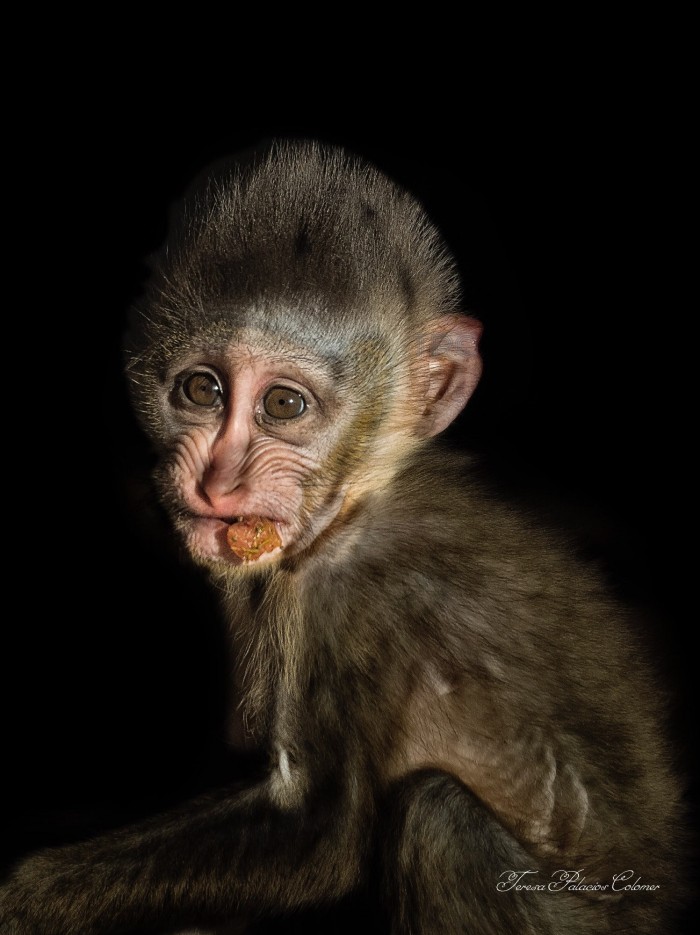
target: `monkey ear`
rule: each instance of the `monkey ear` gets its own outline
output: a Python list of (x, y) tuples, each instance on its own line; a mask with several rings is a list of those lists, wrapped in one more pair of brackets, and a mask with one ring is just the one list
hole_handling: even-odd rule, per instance
[(447, 427), (464, 407), (474, 391), (483, 370), (478, 345), (482, 330), (482, 323), (471, 317), (456, 314), (442, 317), (432, 324), (428, 333), (427, 359), (429, 378), (426, 394), (426, 406), (422, 421), (422, 434), (428, 437), (436, 435)]

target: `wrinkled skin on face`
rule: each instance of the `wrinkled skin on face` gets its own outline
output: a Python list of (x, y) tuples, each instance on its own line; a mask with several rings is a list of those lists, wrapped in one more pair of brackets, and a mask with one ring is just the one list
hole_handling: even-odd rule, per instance
[[(322, 470), (330, 450), (338, 443), (339, 427), (332, 422), (339, 406), (330, 376), (320, 361), (310, 362), (308, 356), (289, 351), (274, 353), (263, 339), (248, 337), (222, 348), (206, 347), (200, 353), (175, 361), (162, 387), (163, 420), (167, 431), (166, 452), (156, 476), (163, 498), (189, 551), (196, 561), (225, 574), (258, 562), (277, 561), (284, 552), (290, 556), (309, 545), (337, 515), (344, 497)], [(266, 523), (277, 549), (253, 549), (253, 554), (243, 555), (232, 540), (256, 518)], [(254, 544), (243, 536), (243, 550)]]
[[(158, 474), (163, 496), (191, 555), (206, 565), (236, 567), (248, 562), (228, 540), (229, 529), (240, 519), (259, 518), (272, 526), (280, 549), (302, 545), (309, 540), (311, 515), (316, 512), (313, 495), (304, 497), (304, 480), (318, 470), (321, 451), (314, 440), (325, 421), (318, 399), (329, 399), (328, 385), (321, 369), (301, 371), (289, 358), (266, 358), (263, 347), (237, 341), (222, 349), (210, 347), (193, 356), (175, 361), (163, 386), (162, 403), (167, 430), (167, 453)], [(271, 560), (273, 550), (259, 550), (257, 560)]]
[[(424, 351), (411, 359), (395, 352), (374, 353), (379, 365), (373, 370), (373, 379), (347, 387), (322, 355), (248, 328), (222, 346), (210, 341), (172, 361), (159, 389), (164, 452), (156, 476), (162, 499), (191, 556), (214, 572), (226, 575), (290, 558), (308, 548), (369, 489), (375, 490), (389, 483), (407, 455), (435, 431), (434, 424), (441, 407), (461, 407), (461, 385), (454, 372), (468, 369), (463, 362), (457, 369), (449, 351), (435, 353), (435, 330), (423, 340)], [(441, 319), (441, 349), (460, 332), (460, 355), (473, 364), (469, 393), (480, 369), (477, 347), (479, 323), (466, 317)], [(367, 341), (359, 353), (369, 354)]]

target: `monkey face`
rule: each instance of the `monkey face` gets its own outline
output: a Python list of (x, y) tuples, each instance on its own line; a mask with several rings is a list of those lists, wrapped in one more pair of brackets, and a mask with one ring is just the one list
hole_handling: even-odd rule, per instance
[(226, 573), (277, 562), (307, 548), (343, 510), (353, 469), (365, 448), (361, 427), (374, 428), (383, 415), (385, 400), (376, 394), (344, 396), (337, 368), (322, 355), (246, 328), (225, 345), (202, 341), (198, 348), (173, 360), (159, 390), (165, 452), (156, 475), (162, 499), (194, 560)]
[(296, 335), (269, 328), (269, 321), (239, 324), (214, 315), (147, 380), (150, 387), (148, 425), (161, 450), (161, 462), (156, 474), (162, 499), (192, 558), (215, 571), (227, 574), (284, 561), (311, 547), (320, 535), (342, 526), (342, 519), (358, 502), (382, 493), (412, 453), (453, 419), (469, 397), (480, 371), (477, 349), (479, 325), (465, 316), (442, 316), (412, 337), (396, 322), (393, 334), (350, 326), (329, 328), (337, 319), (330, 311), (328, 335), (323, 335), (317, 321), (304, 320)]

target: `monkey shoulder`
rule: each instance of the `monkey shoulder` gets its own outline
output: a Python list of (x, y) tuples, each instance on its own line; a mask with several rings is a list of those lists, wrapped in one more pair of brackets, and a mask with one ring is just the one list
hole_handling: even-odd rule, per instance
[(544, 524), (539, 518), (498, 496), (484, 480), (475, 460), (450, 453), (437, 446), (410, 461), (385, 494), (367, 506), (358, 521), (355, 573), (351, 577), (362, 615), (375, 615), (381, 608), (382, 624), (398, 640), (420, 648), (425, 638), (434, 646), (439, 639), (443, 651), (451, 658), (476, 664), (486, 653), (509, 665), (512, 684), (520, 671), (524, 690), (530, 691), (533, 665), (540, 670), (543, 693), (549, 679), (553, 697), (563, 670), (580, 676), (582, 695), (628, 675), (630, 664), (644, 672), (631, 612), (613, 595), (599, 570), (578, 556), (574, 539)]
[[(557, 716), (581, 729), (580, 709), (592, 713), (592, 723), (599, 724), (601, 713), (633, 723), (637, 717), (628, 692), (621, 703), (616, 688), (622, 681), (638, 685), (640, 698), (646, 697), (652, 668), (641, 645), (634, 615), (611, 593), (601, 573), (577, 555), (574, 542), (496, 494), (484, 480), (478, 465), (469, 457), (457, 456), (437, 445), (410, 459), (386, 489), (367, 498), (337, 537), (334, 548), (327, 548), (306, 583), (324, 639), (345, 639), (357, 647), (356, 658), (387, 657), (380, 647), (393, 646), (392, 666), (416, 667), (423, 661), (443, 677), (478, 680), (487, 688), (502, 678), (508, 688), (500, 696), (506, 706), (537, 712), (538, 719)], [(563, 673), (567, 679), (568, 708), (557, 714)], [(533, 692), (533, 670), (538, 672), (537, 691)]]
[(409, 574), (433, 577), (442, 587), (458, 593), (502, 595), (506, 599), (560, 606), (601, 601), (608, 610), (612, 597), (599, 570), (579, 556), (574, 532), (566, 534), (525, 508), (503, 497), (485, 478), (474, 458), (454, 454), (438, 446), (417, 456), (395, 480), (392, 488), (380, 501), (375, 513), (370, 513), (368, 539), (399, 560), (396, 571), (409, 584)]

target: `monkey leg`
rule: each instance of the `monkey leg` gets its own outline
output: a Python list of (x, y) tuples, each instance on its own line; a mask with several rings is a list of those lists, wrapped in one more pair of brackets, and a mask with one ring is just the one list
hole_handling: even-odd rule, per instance
[[(465, 933), (476, 935), (584, 935), (608, 931), (601, 905), (568, 893), (547, 891), (549, 875), (458, 780), (436, 769), (412, 773), (395, 784), (392, 790), (388, 827), (383, 848), (383, 883), (391, 921), (391, 932), (397, 935), (437, 935)], [(521, 878), (522, 888), (517, 889), (510, 874), (534, 870)], [(541, 885), (545, 891), (523, 888)]]
[(360, 830), (366, 826), (365, 814), (339, 790), (329, 790), (329, 784), (307, 796), (296, 807), (282, 808), (271, 794), (269, 781), (250, 788), (217, 793), (189, 804), (167, 815), (79, 844), (38, 852), (19, 864), (0, 888), (0, 932), (4, 935), (106, 935), (145, 931), (214, 931), (239, 917), (245, 920), (252, 915), (272, 915), (338, 900), (353, 889), (359, 876), (363, 849)]

